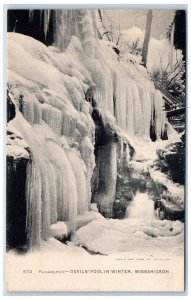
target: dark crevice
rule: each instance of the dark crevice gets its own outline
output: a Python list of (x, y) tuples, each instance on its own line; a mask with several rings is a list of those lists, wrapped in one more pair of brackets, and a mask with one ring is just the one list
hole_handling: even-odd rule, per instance
[(7, 31), (10, 32), (14, 32), (30, 36), (38, 40), (48, 46), (53, 44), (54, 40), (54, 14), (55, 14), (54, 10), (50, 10), (50, 16), (47, 34), (45, 36), (44, 29), (44, 11), (38, 10), (34, 10), (33, 12), (33, 16), (30, 20), (29, 14), (29, 10), (21, 9), (23, 10), (14, 9), (16, 10), (8, 10), (7, 17)]
[(113, 97), (113, 105), (114, 113), (114, 117), (116, 117), (116, 98), (114, 94)]
[(7, 250), (15, 248), (21, 249), (24, 252), (26, 248), (27, 239), (26, 224), (26, 218), (27, 214), (26, 209), (26, 194), (25, 190), (26, 182), (26, 172), (28, 161), (28, 159), (22, 158), (16, 159), (12, 157), (7, 156), (7, 194), (6, 209), (7, 213), (6, 218), (6, 240)]

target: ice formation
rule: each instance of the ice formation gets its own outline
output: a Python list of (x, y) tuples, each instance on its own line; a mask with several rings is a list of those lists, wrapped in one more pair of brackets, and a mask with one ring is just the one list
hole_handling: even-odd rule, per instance
[(154, 202), (150, 199), (146, 193), (139, 193), (135, 195), (134, 199), (128, 207), (127, 212), (127, 217), (131, 219), (140, 219), (142, 218), (149, 222), (150, 221), (156, 219), (154, 211)]
[[(91, 180), (95, 163), (94, 147), (95, 141), (95, 125), (91, 116), (93, 104), (85, 99), (89, 89), (91, 89), (94, 102), (94, 106), (113, 128), (117, 127), (121, 136), (137, 137), (146, 140), (150, 139), (150, 127), (153, 126), (157, 139), (160, 139), (165, 127), (166, 118), (163, 109), (163, 101), (161, 93), (155, 89), (143, 67), (127, 62), (119, 62), (116, 54), (109, 43), (99, 40), (96, 36), (96, 30), (97, 22), (95, 12), (82, 10), (56, 10), (55, 41), (53, 47), (48, 47), (33, 38), (16, 33), (8, 33), (8, 80), (13, 100), (16, 106), (16, 117), (9, 123), (22, 137), (29, 146), (32, 154), (32, 162), (28, 164), (27, 171), (26, 193), (27, 201), (27, 230), (29, 247), (40, 245), (42, 239), (47, 240), (50, 235), (50, 225), (60, 221), (68, 222), (70, 233), (76, 230), (77, 216), (82, 214), (89, 209), (91, 198)], [(109, 160), (110, 165), (107, 169), (105, 189), (98, 200), (108, 211), (114, 202), (117, 173), (117, 156), (116, 143), (112, 143)], [(50, 13), (46, 10), (44, 28), (45, 34), (47, 33)], [(125, 156), (129, 155), (129, 147)], [(32, 10), (30, 14), (32, 19)]]
[[(16, 117), (10, 122), (11, 126), (17, 130), (30, 147), (32, 154), (32, 163), (28, 165), (27, 172), (26, 192), (27, 202), (27, 222), (28, 242), (29, 248), (40, 244), (42, 239), (48, 239), (50, 232), (50, 225), (58, 221), (68, 221), (70, 233), (75, 230), (77, 214), (81, 214), (88, 209), (90, 200), (90, 180), (92, 175), (94, 164), (93, 148), (92, 144), (94, 140), (94, 124), (89, 114), (90, 107), (83, 97), (86, 86), (82, 82), (78, 82), (76, 78), (71, 78), (71, 82), (68, 80), (69, 76), (58, 71), (56, 67), (39, 59), (32, 57), (29, 51), (21, 47), (18, 42), (19, 38), (21, 44), (31, 46), (30, 51), (38, 57), (47, 53), (50, 57), (54, 57), (49, 49), (40, 43), (30, 38), (17, 34), (10, 34), (10, 42), (15, 50), (14, 57), (9, 56), (9, 83), (13, 85), (12, 91), (13, 91), (12, 97), (15, 101), (17, 107), (16, 112)], [(72, 98), (79, 103), (79, 110), (78, 112), (72, 104)], [(19, 59), (19, 50), (21, 50), (22, 58), (24, 65)], [(87, 155), (88, 159), (84, 162), (81, 155)], [(11, 44), (8, 49), (11, 51)]]
[(173, 256), (181, 256), (183, 253), (183, 246), (182, 242), (184, 234), (184, 226), (182, 222), (178, 221), (158, 220), (154, 214), (153, 200), (150, 199), (148, 194), (143, 194), (138, 192), (133, 199), (132, 204), (128, 209), (127, 214), (128, 217), (122, 220), (112, 219), (94, 219), (93, 221), (77, 230), (71, 239), (75, 245), (82, 245), (87, 249), (95, 253), (100, 253), (106, 255), (116, 253), (122, 253), (126, 258), (132, 254), (133, 257), (138, 254), (143, 256), (148, 255), (154, 256), (160, 255), (165, 258), (169, 253)]

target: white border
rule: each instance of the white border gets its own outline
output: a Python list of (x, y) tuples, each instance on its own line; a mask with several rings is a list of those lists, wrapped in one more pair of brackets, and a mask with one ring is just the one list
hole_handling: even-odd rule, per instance
[[(116, 5), (122, 6), (127, 5), (152, 5), (156, 4), (161, 5), (188, 5), (187, 38), (187, 93), (188, 91), (187, 98), (187, 179), (188, 177), (187, 186), (187, 230), (190, 234), (187, 234), (188, 240), (188, 251), (187, 255), (188, 269), (188, 283), (190, 280), (190, 273), (191, 263), (189, 258), (190, 250), (190, 238), (191, 232), (190, 223), (191, 225), (190, 216), (190, 207), (189, 203), (190, 199), (190, 194), (189, 181), (191, 169), (191, 165), (189, 161), (190, 145), (190, 140), (189, 136), (190, 132), (190, 102), (190, 86), (189, 82), (190, 68), (190, 45), (191, 23), (190, 19), (191, 13), (191, 4), (190, 0), (183, 1), (169, 1), (161, 0), (157, 3), (153, 3), (153, 1), (140, 1), (135, 0), (131, 2), (127, 1), (115, 1), (111, 0), (105, 1), (98, 0), (90, 2), (91, 1), (75, 1), (71, 0), (66, 2), (57, 0), (51, 1), (42, 1), (35, 0), (26, 2), (26, 0), (14, 1), (4, 1), (0, 4), (0, 20), (1, 24), (0, 26), (1, 48), (0, 57), (1, 59), (0, 64), (2, 69), (5, 53), (3, 53), (3, 49), (5, 41), (3, 41), (3, 4), (9, 4), (14, 5), (18, 4), (25, 5), (33, 5), (37, 4), (46, 5), (74, 5), (72, 4), (81, 5), (109, 5), (107, 6)], [(5, 192), (4, 188), (6, 180), (4, 170), (0, 174), (0, 191), (1, 195), (0, 208), (0, 220), (1, 224), (0, 229), (0, 266), (3, 266), (4, 262), (3, 260), (4, 258), (3, 246), (4, 242), (3, 229), (3, 200), (4, 196), (3, 191)], [(1, 170), (3, 169), (4, 161), (4, 135), (3, 133), (4, 129), (3, 124), (5, 108), (3, 104), (3, 78), (5, 75), (5, 69), (4, 71), (4, 75), (1, 71), (1, 85), (0, 118), (0, 150), (0, 162)], [(187, 298), (190, 299), (191, 297), (190, 284), (188, 287), (187, 295), (180, 296), (176, 296), (172, 294), (166, 295), (157, 296), (149, 295), (153, 298), (158, 299), (158, 297), (163, 297), (163, 299), (169, 299), (169, 297), (175, 299), (183, 299)], [(0, 280), (0, 286), (1, 298), (3, 295), (3, 274), (5, 269), (1, 267)], [(122, 296), (129, 299), (137, 299), (140, 297), (149, 297), (142, 294), (139, 294), (142, 296), (132, 296), (127, 294), (127, 296)], [(39, 295), (34, 295), (38, 299), (49, 296), (49, 299), (54, 299), (55, 295), (50, 294), (45, 296), (40, 296), (40, 292)], [(64, 296), (64, 298), (73, 299), (77, 297), (82, 299), (85, 297), (79, 295), (77, 296)], [(117, 296), (113, 293), (112, 299), (118, 299), (120, 293), (119, 292)], [(11, 299), (16, 296), (7, 296), (6, 295), (7, 299)], [(111, 295), (105, 296), (99, 296), (101, 298), (106, 297), (110, 297)], [(30, 295), (24, 296), (24, 298), (29, 299)], [(94, 298), (98, 296), (88, 296), (89, 297)]]

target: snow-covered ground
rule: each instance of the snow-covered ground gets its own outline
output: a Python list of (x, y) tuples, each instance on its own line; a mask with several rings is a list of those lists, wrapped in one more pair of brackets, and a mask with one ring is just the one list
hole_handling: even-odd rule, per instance
[(133, 255), (157, 255), (162, 256), (175, 255), (183, 255), (184, 225), (179, 221), (158, 220), (155, 215), (154, 210), (154, 203), (147, 194), (141, 193), (137, 193), (132, 202), (128, 207), (127, 212), (127, 218), (122, 220), (114, 219), (102, 219), (94, 220), (87, 225), (80, 228), (72, 237), (72, 242), (77, 245), (84, 245), (87, 249), (96, 253), (107, 254), (111, 254), (124, 252)]
[[(40, 249), (33, 250), (21, 255), (13, 250), (9, 251), (7, 255), (7, 266), (10, 270), (9, 275), (8, 290), (59, 291), (108, 291), (106, 290), (115, 291), (148, 291), (169, 290), (169, 279), (170, 281), (170, 289), (176, 291), (183, 289), (183, 279), (182, 274), (184, 266), (184, 258), (183, 254), (184, 236), (183, 224), (178, 221), (174, 222), (165, 220), (163, 221), (157, 220), (154, 215), (153, 204), (147, 195), (137, 194), (131, 207), (129, 207), (129, 217), (123, 220), (105, 219), (95, 212), (93, 220), (91, 214), (88, 218), (88, 212), (84, 221), (92, 220), (84, 226), (80, 227), (72, 237), (70, 242), (64, 244), (53, 237), (43, 243)], [(140, 210), (138, 214), (133, 213), (137, 210), (137, 206), (144, 209), (144, 215)], [(65, 228), (57, 226), (57, 230), (65, 230)]]
[[(128, 257), (131, 256), (153, 256), (168, 257), (172, 255), (175, 256), (183, 256), (184, 247), (184, 225), (181, 221), (158, 220), (154, 212), (154, 203), (146, 193), (137, 193), (132, 202), (128, 207), (125, 219), (121, 220), (115, 219), (106, 219), (97, 212), (90, 211), (78, 218), (78, 225), (79, 229), (71, 236), (71, 241), (67, 242), (63, 244), (57, 241), (52, 237), (47, 242), (43, 242), (40, 250), (31, 251), (23, 257), (26, 257), (32, 255), (38, 252), (42, 254), (47, 251), (53, 251), (57, 252), (57, 245), (59, 255), (72, 255), (76, 253), (81, 253), (84, 255), (89, 255), (89, 253), (100, 255), (115, 255), (121, 253), (125, 253)], [(59, 238), (63, 235), (67, 235), (67, 223), (59, 222), (51, 226), (51, 235)], [(14, 255), (14, 251), (9, 251), (10, 256)], [(90, 252), (84, 251), (83, 247), (88, 251)]]

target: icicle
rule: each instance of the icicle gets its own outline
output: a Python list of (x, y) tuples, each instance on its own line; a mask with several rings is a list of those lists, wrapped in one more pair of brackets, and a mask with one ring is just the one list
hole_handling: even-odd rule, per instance
[(74, 119), (72, 115), (71, 115), (65, 111), (63, 109), (62, 113), (61, 130), (62, 135), (69, 136), (71, 136), (74, 131), (75, 131), (76, 127), (76, 123), (77, 123), (76, 119)]
[(55, 166), (51, 163), (49, 165), (49, 170), (48, 177), (49, 175), (50, 193), (50, 224), (56, 223), (58, 219), (57, 204), (57, 198), (58, 200), (57, 191), (57, 176), (59, 176), (56, 172)]
[(26, 120), (31, 124), (33, 124), (34, 120), (34, 102), (30, 100), (33, 100), (31, 99), (25, 99), (23, 107), (23, 114)]
[(77, 206), (78, 210), (78, 214), (83, 214), (88, 208), (89, 198), (88, 200), (89, 195), (87, 194), (87, 190), (86, 185), (88, 184), (86, 176), (87, 176), (87, 171), (84, 163), (83, 160), (78, 157), (77, 153), (76, 153), (72, 151), (67, 151), (67, 156), (73, 168), (74, 173), (76, 178), (77, 191), (78, 195), (78, 202)]
[(42, 20), (43, 10), (40, 10), (40, 26), (42, 22)]
[(45, 103), (41, 105), (42, 114), (42, 118), (55, 132), (56, 133), (59, 135), (61, 134), (62, 116), (62, 115), (61, 111), (56, 108), (53, 107)]
[(140, 135), (141, 135), (148, 138), (150, 135), (150, 131), (151, 113), (151, 100), (150, 96), (148, 92), (141, 88), (139, 90), (140, 97), (141, 113), (140, 118), (141, 116), (142, 120), (140, 128)]
[(42, 113), (39, 103), (35, 102), (34, 105), (34, 116), (33, 123), (35, 124), (39, 124), (41, 122), (42, 118)]
[(42, 190), (40, 174), (39, 169), (35, 162), (31, 163), (33, 164), (28, 164), (27, 169), (26, 189), (27, 211), (27, 222), (26, 226), (27, 230), (27, 243), (29, 248), (34, 248), (32, 247), (38, 246), (39, 247), (41, 243), (41, 196)]
[(55, 171), (57, 174), (56, 184), (57, 194), (57, 207), (58, 221), (68, 221), (70, 226), (70, 230), (74, 232), (76, 225), (77, 210), (78, 196), (76, 181), (75, 175), (72, 167), (63, 149), (56, 143), (50, 140), (48, 140), (46, 144), (47, 153), (49, 154), (49, 159), (55, 167)]
[(126, 96), (125, 81), (121, 77), (119, 72), (116, 72), (114, 82), (114, 95), (116, 100), (115, 101), (115, 114), (117, 122), (118, 125), (124, 130), (126, 130), (126, 109), (127, 101)]
[(16, 174), (17, 168), (17, 161), (15, 159), (13, 162), (13, 170)]
[(43, 239), (45, 240), (49, 238), (50, 232), (49, 233), (50, 228), (50, 224), (51, 216), (50, 217), (51, 209), (51, 202), (50, 195), (52, 194), (51, 191), (52, 186), (51, 186), (52, 174), (50, 174), (50, 166), (47, 160), (47, 164), (48, 164), (45, 168), (42, 164), (41, 170), (41, 174), (40, 175), (42, 184), (41, 205), (41, 239)]
[(49, 25), (50, 15), (50, 10), (44, 10), (44, 27), (45, 41), (46, 39), (47, 33)]
[(154, 96), (154, 101), (155, 119), (155, 130), (157, 138), (160, 139), (161, 137), (161, 131), (165, 130), (164, 129), (165, 123), (165, 112), (163, 111), (163, 107), (164, 103), (162, 95), (158, 90), (156, 90)]
[[(91, 183), (90, 185), (91, 178), (93, 174), (93, 170), (95, 166), (95, 162), (94, 149), (91, 140), (87, 137), (86, 137), (81, 141), (80, 148), (80, 152), (83, 160), (84, 160), (87, 170), (87, 183), (86, 187), (87, 191), (87, 198), (89, 202), (91, 198)], [(89, 206), (89, 203), (88, 204)]]
[(132, 84), (127, 78), (126, 83), (126, 97), (127, 105), (126, 122), (126, 128), (127, 132), (131, 137), (134, 133), (134, 117), (133, 119), (134, 113), (134, 104), (133, 97)]
[(33, 21), (34, 11), (34, 10), (29, 9), (29, 21), (32, 22)]

